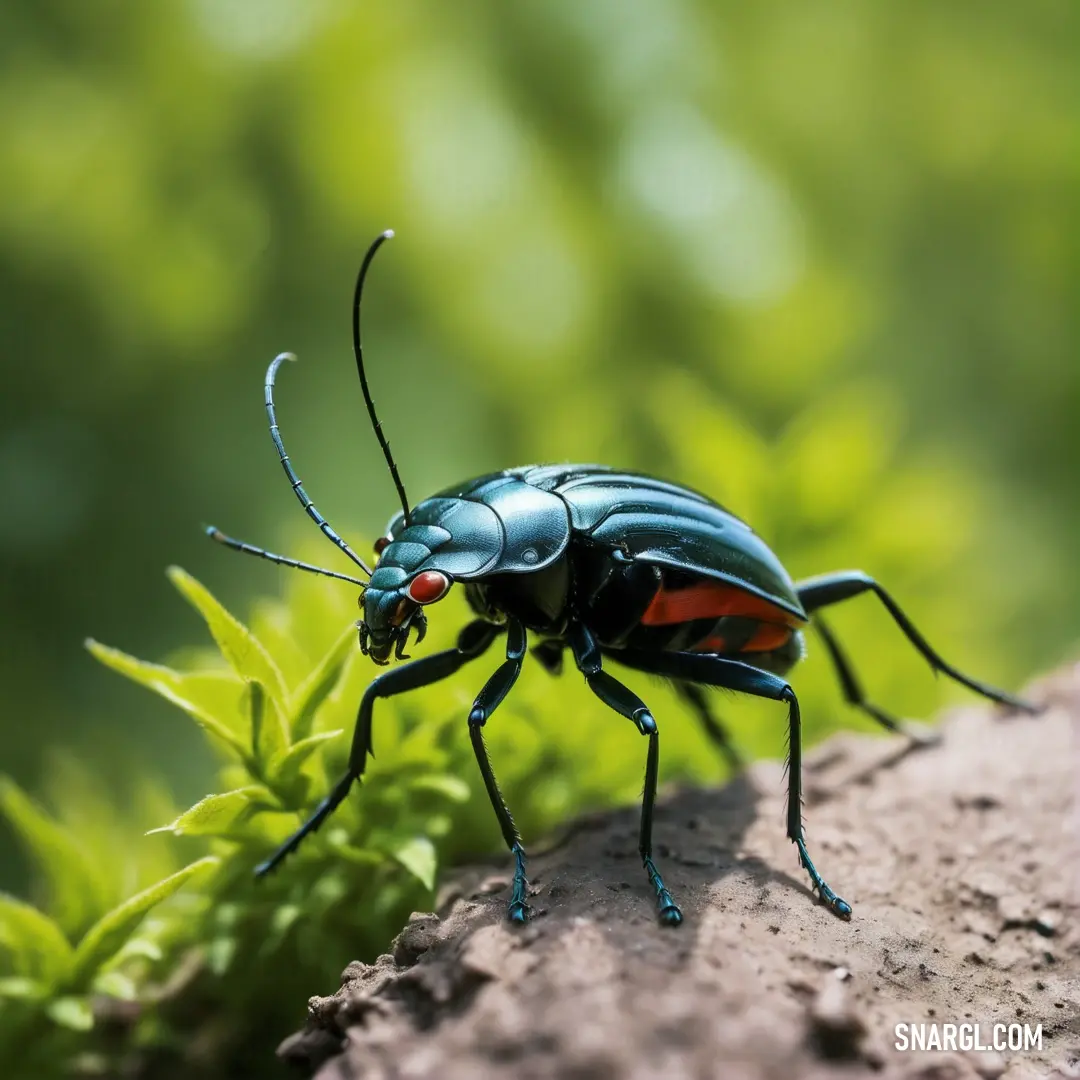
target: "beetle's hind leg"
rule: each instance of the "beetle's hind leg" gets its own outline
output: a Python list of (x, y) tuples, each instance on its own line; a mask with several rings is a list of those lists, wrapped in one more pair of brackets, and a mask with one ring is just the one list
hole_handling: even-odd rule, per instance
[(743, 662), (710, 654), (635, 650), (620, 650), (610, 653), (618, 662), (637, 670), (704, 685), (715, 686), (787, 703), (789, 711), (789, 738), (787, 820), (787, 836), (797, 847), (800, 864), (808, 871), (813, 888), (834, 914), (845, 919), (851, 916), (852, 907), (831, 889), (817, 870), (807, 850), (802, 821), (802, 770), (801, 715), (798, 700), (791, 686), (781, 677)]
[(868, 715), (888, 731), (905, 736), (914, 748), (931, 745), (940, 741), (940, 736), (935, 731), (920, 732), (867, 700), (862, 686), (849, 659), (831, 630), (818, 614), (811, 622), (825, 645), (847, 703)]
[(709, 705), (706, 695), (701, 688), (693, 683), (677, 680), (674, 685), (677, 692), (689, 705), (696, 714), (708, 738), (721, 754), (732, 772), (737, 773), (743, 770), (745, 762), (733, 743), (725, 726), (713, 713)]
[(515, 868), (507, 916), (511, 922), (524, 923), (529, 919), (530, 909), (527, 901), (528, 883), (525, 869), (526, 857), (517, 828), (500, 789), (489, 760), (482, 732), (483, 726), (515, 683), (520, 673), (527, 644), (526, 632), (520, 623), (512, 620), (508, 625), (506, 660), (489, 679), (475, 700), (469, 716), (469, 735), (488, 795), (496, 814), (505, 841), (515, 857)]
[(659, 921), (664, 925), (677, 926), (683, 921), (682, 913), (665, 884), (652, 859), (652, 827), (658, 775), (659, 750), (657, 725), (650, 711), (632, 691), (602, 669), (600, 649), (589, 630), (582, 624), (574, 623), (568, 633), (576, 663), (594, 693), (607, 705), (633, 722), (641, 733), (649, 738), (639, 835), (639, 853), (655, 895)]
[(832, 605), (868, 592), (875, 593), (901, 631), (935, 671), (943, 674), (989, 700), (1032, 714), (1039, 712), (1038, 708), (1001, 690), (967, 676), (944, 660), (930, 645), (887, 591), (872, 578), (860, 571), (842, 571), (805, 580), (796, 584), (796, 592), (806, 612), (812, 613), (823, 607)]

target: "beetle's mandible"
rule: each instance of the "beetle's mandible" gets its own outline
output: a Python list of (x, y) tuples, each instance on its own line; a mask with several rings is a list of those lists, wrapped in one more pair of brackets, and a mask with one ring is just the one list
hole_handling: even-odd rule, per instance
[(607, 662), (670, 678), (719, 750), (736, 765), (738, 758), (701, 688), (719, 687), (781, 702), (787, 706), (790, 738), (786, 826), (814, 890), (835, 915), (849, 919), (852, 907), (826, 883), (807, 851), (801, 816), (802, 760), (800, 705), (785, 675), (802, 655), (802, 630), (812, 622), (826, 648), (848, 702), (891, 730), (902, 730), (899, 722), (867, 700), (845, 652), (821, 618), (821, 608), (872, 592), (930, 667), (993, 701), (1030, 712), (1032, 706), (961, 673), (939, 656), (882, 586), (861, 571), (842, 571), (794, 583), (776, 556), (748, 526), (709, 498), (678, 484), (596, 465), (527, 466), (489, 474), (452, 487), (411, 507), (368, 389), (360, 337), (360, 304), (366, 272), (387, 231), (368, 249), (357, 277), (353, 307), (353, 345), (364, 399), (402, 506), (375, 545), (376, 566), (370, 569), (317, 511), (293, 469), (278, 430), (273, 395), (277, 369), (291, 354), (275, 357), (265, 376), (265, 400), (271, 434), (282, 465), (302, 506), (328, 538), (368, 576), (366, 581), (252, 547), (209, 527), (209, 535), (226, 546), (279, 564), (352, 582), (363, 589), (360, 647), (379, 666), (402, 659), (411, 632), (421, 642), (427, 627), (426, 610), (459, 582), (475, 614), (452, 648), (387, 670), (372, 681), (360, 701), (348, 769), (305, 824), (256, 871), (261, 875), (272, 870), (331, 815), (365, 771), (376, 701), (442, 680), (483, 655), (502, 636), (506, 658), (483, 685), (468, 716), (468, 730), (484, 783), (515, 864), (507, 917), (518, 924), (530, 916), (525, 850), (487, 756), (482, 729), (512, 688), (523, 666), (530, 632), (536, 640), (531, 652), (551, 674), (559, 674), (566, 649), (594, 695), (629, 721), (648, 742), (638, 848), (662, 924), (678, 925), (684, 917), (653, 860), (651, 836), (659, 757), (659, 728), (649, 706), (608, 670)]

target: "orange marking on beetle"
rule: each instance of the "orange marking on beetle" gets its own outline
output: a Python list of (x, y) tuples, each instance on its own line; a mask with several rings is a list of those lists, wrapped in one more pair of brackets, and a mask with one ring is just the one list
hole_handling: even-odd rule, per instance
[(751, 638), (741, 647), (740, 652), (769, 652), (786, 645), (792, 635), (792, 631), (789, 627), (766, 623), (762, 623)]
[(729, 650), (723, 636), (717, 635), (711, 636), (694, 646), (692, 651), (736, 655), (742, 653), (770, 652), (787, 644), (792, 634), (792, 628), (769, 623), (760, 623), (752, 636), (745, 644), (734, 650)]
[(697, 652), (720, 653), (726, 652), (726, 640), (721, 636), (712, 636), (699, 643), (693, 647), (692, 651)]
[(650, 626), (678, 624), (698, 619), (715, 618), (731, 615), (758, 619), (771, 624), (794, 628), (801, 625), (801, 619), (770, 601), (732, 585), (706, 580), (689, 587), (669, 590), (661, 587), (640, 620), (642, 625)]

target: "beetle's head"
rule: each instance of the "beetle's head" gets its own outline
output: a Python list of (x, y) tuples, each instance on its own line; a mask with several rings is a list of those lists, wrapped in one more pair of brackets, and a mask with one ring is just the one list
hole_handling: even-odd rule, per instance
[[(382, 556), (360, 601), (364, 617), (357, 623), (362, 651), (380, 665), (388, 664), (392, 653), (396, 659), (409, 659), (404, 652), (410, 632), (415, 630), (417, 643), (423, 640), (427, 629), (427, 620), (423, 608), (447, 596), (453, 579), (441, 570), (409, 568), (409, 555), (414, 553), (404, 549), (417, 547), (403, 542), (396, 544), (384, 537), (376, 546), (377, 553)], [(431, 553), (424, 549), (421, 563)]]

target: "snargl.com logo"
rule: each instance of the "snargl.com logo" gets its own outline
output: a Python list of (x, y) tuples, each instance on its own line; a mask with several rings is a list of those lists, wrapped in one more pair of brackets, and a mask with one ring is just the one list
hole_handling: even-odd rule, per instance
[(1042, 1025), (995, 1023), (991, 1024), (966, 1023), (899, 1023), (894, 1026), (895, 1049), (902, 1052), (918, 1050), (945, 1051), (1042, 1051)]

